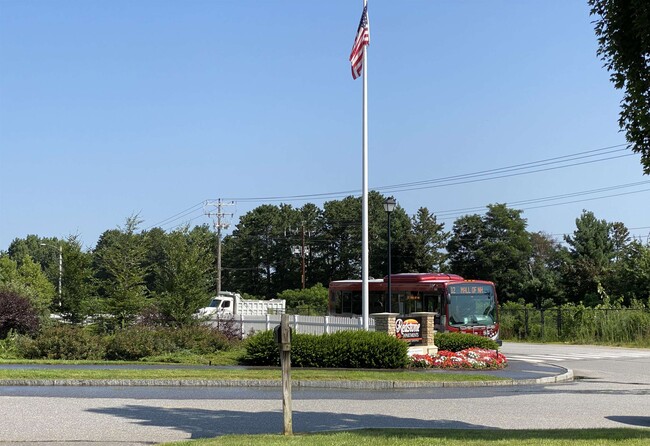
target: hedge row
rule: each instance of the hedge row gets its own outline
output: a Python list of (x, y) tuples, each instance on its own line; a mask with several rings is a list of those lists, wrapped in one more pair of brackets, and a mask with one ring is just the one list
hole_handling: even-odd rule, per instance
[[(343, 331), (332, 334), (319, 335), (297, 334), (292, 335), (291, 352), (291, 366), (302, 367), (327, 368), (357, 368), (390, 369), (402, 368), (408, 365), (408, 346), (405, 342), (384, 333), (361, 331)], [(280, 366), (279, 346), (275, 343), (272, 331), (264, 331), (251, 336), (246, 340), (245, 347), (246, 351), (242, 361), (246, 364), (260, 366)]]
[(208, 354), (229, 349), (231, 344), (224, 334), (212, 328), (204, 326), (195, 326), (176, 328), (133, 326), (116, 332), (112, 335), (101, 336), (81, 327), (68, 325), (55, 325), (43, 329), (35, 338), (21, 337), (16, 340), (18, 354), (27, 359), (103, 360), (139, 360), (145, 357), (186, 352), (196, 354)]
[(446, 332), (442, 333), (436, 334), (434, 338), (434, 342), (438, 349), (447, 351), (456, 352), (471, 348), (480, 348), (492, 350), (498, 350), (498, 344), (493, 340), (482, 336), (465, 333), (455, 332)]
[[(44, 328), (35, 338), (20, 336), (15, 339), (15, 347), (19, 356), (28, 359), (101, 360), (139, 360), (146, 357), (183, 353), (203, 355), (231, 349), (232, 344), (222, 332), (208, 326), (194, 326), (178, 328), (135, 326), (120, 330), (111, 335), (99, 335), (86, 328), (69, 325), (55, 325)], [(292, 338), (291, 355), (292, 364), (297, 367), (393, 369), (406, 367), (409, 363), (408, 344), (384, 333), (361, 331), (342, 331), (332, 334), (320, 335), (294, 334)], [(250, 336), (245, 343), (245, 353), (241, 361), (247, 365), (265, 366), (280, 366), (280, 358), (278, 346), (275, 342), (272, 331), (264, 331)], [(499, 348), (495, 342), (484, 337), (459, 333), (442, 333), (436, 335), (435, 342), (439, 349), (456, 352), (474, 347), (493, 349)]]

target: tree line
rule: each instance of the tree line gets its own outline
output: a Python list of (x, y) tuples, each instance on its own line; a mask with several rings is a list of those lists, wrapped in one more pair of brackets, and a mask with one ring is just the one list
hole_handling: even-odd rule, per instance
[[(633, 239), (623, 223), (602, 221), (586, 209), (577, 219), (575, 231), (561, 242), (542, 232), (529, 232), (521, 211), (499, 204), (491, 204), (484, 215), (474, 214), (458, 218), (449, 230), (424, 206), (409, 216), (399, 205), (391, 215), (392, 272), (451, 272), (469, 279), (494, 280), (502, 302), (522, 302), (540, 308), (569, 303), (591, 305), (616, 302), (621, 305), (647, 305), (650, 294), (650, 247), (647, 241)], [(164, 231), (160, 228), (139, 231), (140, 219), (132, 215), (120, 227), (105, 231), (92, 249), (84, 250), (77, 236), (72, 236), (64, 240), (33, 235), (14, 240), (0, 256), (0, 291), (9, 290), (29, 299), (35, 309), (42, 314), (55, 313), (74, 323), (82, 322), (89, 316), (102, 316), (109, 329), (128, 325), (138, 318), (154, 318), (167, 325), (184, 325), (192, 322), (195, 310), (205, 305), (216, 289), (216, 234), (206, 225)], [(222, 242), (222, 289), (240, 292), (248, 297), (267, 298), (290, 296), (289, 309), (308, 302), (322, 309), (323, 288), (332, 280), (361, 278), (361, 198), (351, 197), (325, 202), (322, 208), (310, 203), (297, 208), (287, 204), (260, 206), (242, 216), (235, 228)], [(388, 253), (387, 216), (383, 206), (386, 197), (376, 191), (369, 194), (369, 222), (370, 276), (380, 278), (387, 274)], [(63, 269), (59, 269), (59, 246), (63, 259)], [(58, 289), (59, 273), (62, 287)]]

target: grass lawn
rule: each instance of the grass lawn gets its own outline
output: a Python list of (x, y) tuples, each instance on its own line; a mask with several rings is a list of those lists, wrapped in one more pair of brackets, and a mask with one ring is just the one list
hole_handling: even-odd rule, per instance
[[(59, 379), (91, 380), (128, 379), (154, 380), (281, 380), (281, 369), (256, 369), (205, 367), (192, 369), (180, 367), (164, 368), (148, 367), (144, 369), (138, 368), (130, 368), (126, 367), (117, 369), (87, 368), (22, 368), (18, 369), (8, 368), (4, 369), (0, 368), (0, 379), (44, 380)], [(489, 375), (475, 374), (429, 373), (421, 371), (383, 371), (349, 370), (306, 369), (292, 368), (292, 380), (317, 381), (335, 381), (339, 380), (360, 381), (440, 382), (483, 381), (497, 381), (505, 379)], [(53, 364), (66, 364), (62, 360)]]
[(257, 445), (272, 446), (301, 445), (308, 444), (312, 446), (390, 446), (397, 445), (420, 446), (549, 446), (599, 446), (603, 445), (630, 446), (650, 445), (650, 429), (621, 429), (555, 430), (463, 430), (441, 429), (411, 429), (407, 430), (391, 429), (364, 429), (353, 431), (296, 435), (292, 436), (274, 435), (231, 435), (215, 438), (171, 443), (167, 445), (182, 446), (206, 446), (211, 445), (222, 446)]
[[(147, 358), (141, 362), (95, 361), (25, 360), (0, 358), (0, 379), (38, 380), (43, 379), (107, 380), (111, 379), (120, 380), (136, 379), (143, 380), (281, 380), (281, 372), (279, 368), (247, 368), (237, 367), (241, 356), (245, 351), (241, 348), (210, 355), (175, 354)], [(413, 370), (383, 371), (316, 369), (303, 369), (293, 367), (292, 372), (292, 380), (315, 381), (335, 381), (339, 380), (360, 381), (443, 382), (484, 381), (497, 381), (506, 379), (496, 376), (478, 374), (425, 372), (421, 369)], [(1, 368), (1, 364), (22, 364), (27, 365), (52, 364), (53, 368)], [(57, 368), (56, 365), (96, 365), (98, 368)], [(220, 366), (222, 367), (199, 367), (195, 368), (173, 367), (174, 364), (179, 365)], [(125, 368), (100, 368), (123, 364)], [(129, 365), (150, 366), (143, 368), (128, 368)], [(168, 368), (159, 368), (155, 365), (172, 366)]]

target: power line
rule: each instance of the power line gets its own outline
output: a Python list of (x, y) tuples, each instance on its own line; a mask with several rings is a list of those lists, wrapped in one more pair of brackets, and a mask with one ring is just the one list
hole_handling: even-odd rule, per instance
[(544, 205), (528, 207), (523, 207), (522, 210), (534, 209), (543, 208), (560, 205), (570, 204), (596, 200), (621, 196), (629, 195), (638, 193), (650, 191), (650, 189), (641, 189), (643, 190), (626, 192), (624, 193), (614, 194), (598, 197), (588, 198), (581, 200), (576, 200), (565, 202), (553, 204)]
[[(650, 183), (650, 180), (638, 182), (618, 185), (583, 191), (570, 193), (525, 200), (508, 202), (505, 203), (511, 207), (550, 201), (604, 192), (643, 185)], [(462, 208), (432, 212), (438, 217), (448, 217), (456, 215), (461, 215), (468, 212), (477, 212), (485, 209), (485, 206), (475, 206), (477, 207)], [(578, 202), (577, 200), (563, 203), (557, 203), (547, 206), (553, 206)], [(595, 199), (611, 197), (609, 196), (598, 197), (578, 201), (591, 201)], [(647, 191), (648, 189), (637, 191), (632, 191), (628, 194)], [(532, 209), (545, 206), (538, 206), (536, 207), (528, 207), (522, 209)]]
[[(537, 206), (524, 206), (552, 201), (606, 192), (650, 184), (650, 180), (636, 182), (610, 186), (594, 189), (537, 198), (517, 201), (505, 201), (506, 205), (522, 210), (542, 208), (595, 200), (650, 191), (650, 189), (644, 189), (616, 194), (613, 194), (579, 200), (574, 200)], [(432, 211), (433, 215), (440, 220), (450, 220), (469, 213), (481, 212), (485, 210), (486, 206), (479, 206), (439, 211)], [(360, 221), (328, 221), (328, 223), (334, 223), (337, 227), (354, 226), (360, 226)]]
[(626, 157), (636, 155), (632, 153), (633, 154), (627, 154), (605, 158), (560, 166), (552, 167), (502, 175), (471, 179), (441, 184), (434, 184), (437, 180), (432, 180), (431, 184), (417, 187), (411, 187), (397, 188), (397, 186), (392, 186), (385, 191), (398, 192), (420, 190), (441, 187), (445, 187), (457, 185), (466, 184), (491, 180), (500, 179), (542, 172), (564, 168), (590, 164), (598, 162)]
[[(510, 172), (568, 162), (597, 156), (601, 156), (622, 151), (628, 151), (624, 148), (618, 148), (625, 145), (616, 145), (588, 151), (557, 157), (510, 166), (474, 172), (474, 173), (454, 175), (437, 179), (419, 181), (383, 187), (378, 189), (390, 189), (400, 188), (413, 187), (438, 183), (445, 183), (446, 186), (449, 181), (463, 180), (493, 175)], [(554, 167), (559, 168), (568, 167), (617, 158), (622, 156), (616, 156), (583, 163), (572, 164)], [(554, 169), (543, 169), (525, 173), (532, 173), (541, 171)], [(453, 182), (451, 185), (458, 184), (465, 184)], [(625, 156), (635, 155), (633, 154), (626, 154)], [(503, 178), (504, 176), (498, 176), (497, 178)], [(495, 178), (486, 178), (490, 180)], [(411, 191), (416, 189), (407, 189)], [(516, 174), (507, 176), (515, 176)]]
[[(504, 178), (600, 162), (635, 155), (632, 153), (603, 157), (602, 156), (629, 150), (629, 144), (619, 144), (562, 156), (497, 168), (439, 178), (378, 187), (373, 189), (380, 192), (410, 191), (430, 188), (443, 187)], [(244, 202), (275, 202), (304, 201), (312, 199), (332, 199), (341, 198), (360, 193), (359, 189), (334, 192), (281, 196), (228, 198), (228, 200)], [(157, 226), (171, 224), (198, 211), (208, 201), (204, 201), (193, 206), (147, 228), (147, 230)], [(509, 203), (513, 205), (524, 204), (560, 199), (561, 196), (555, 196)], [(599, 192), (597, 190), (578, 192), (574, 194), (566, 194), (565, 198)], [(473, 208), (468, 208), (457, 211), (477, 211), (486, 208), (482, 206)], [(631, 187), (631, 185), (621, 185), (603, 189), (602, 191), (625, 187)], [(594, 157), (602, 157), (598, 159), (578, 162), (573, 161), (584, 160)], [(442, 212), (435, 215), (443, 215), (456, 210)], [(554, 204), (551, 206), (571, 203), (572, 202)], [(189, 221), (195, 220), (201, 216), (196, 216)], [(597, 198), (593, 198), (585, 201), (589, 201)]]
[[(526, 210), (543, 208), (592, 201), (602, 199), (628, 195), (650, 191), (650, 189), (645, 189), (601, 196), (576, 200), (566, 201), (536, 206), (521, 206), (528, 204), (533, 204), (573, 197), (582, 196), (590, 194), (605, 192), (624, 188), (637, 186), (650, 183), (650, 180), (641, 182), (625, 184), (590, 190), (552, 196), (509, 202), (504, 203), (510, 207), (515, 207), (520, 210)], [(475, 207), (461, 208), (443, 211), (432, 211), (432, 214), (439, 220), (453, 220), (461, 216), (470, 213), (480, 212), (486, 209), (486, 206), (477, 206)], [(338, 221), (334, 224), (340, 228), (348, 226), (359, 226), (361, 222), (355, 221)], [(182, 223), (186, 224), (202, 216), (202, 214)], [(629, 228), (632, 229), (644, 229), (647, 227)]]
[[(147, 230), (152, 229), (152, 228), (170, 224), (178, 220), (194, 213), (199, 209), (202, 211), (204, 204), (205, 206), (205, 201), (202, 201), (184, 210), (165, 219), (144, 229)], [(197, 219), (196, 217), (191, 220)]]
[[(433, 179), (376, 187), (372, 189), (381, 192), (398, 192), (418, 190), (439, 187), (443, 187), (504, 178), (589, 164), (635, 155), (634, 153), (629, 153), (592, 160), (560, 165), (555, 164), (565, 163), (627, 151), (628, 144), (620, 144), (572, 154), (503, 167)], [(357, 189), (353, 190), (311, 194), (280, 196), (227, 198), (227, 199), (243, 202), (303, 201), (311, 199), (339, 198), (351, 195), (357, 195), (361, 192)]]

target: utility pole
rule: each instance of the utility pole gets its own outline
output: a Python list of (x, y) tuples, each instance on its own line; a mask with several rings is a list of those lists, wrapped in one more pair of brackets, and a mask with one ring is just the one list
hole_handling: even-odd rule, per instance
[[(292, 255), (300, 255), (301, 261), (301, 281), (302, 289), (304, 290), (306, 286), (306, 254), (310, 253), (310, 250), (308, 246), (306, 246), (306, 239), (305, 222), (302, 220), (300, 230), (301, 243), (299, 247), (296, 245), (291, 245), (291, 251)], [(295, 234), (299, 231), (291, 228), (288, 229), (290, 236)], [(285, 238), (287, 234), (287, 229), (285, 229)], [(311, 236), (311, 232), (306, 235)]]
[(223, 207), (230, 206), (234, 206), (235, 202), (223, 202), (220, 198), (215, 202), (207, 202), (205, 206), (211, 206), (216, 208), (216, 212), (205, 212), (210, 217), (215, 217), (214, 225), (217, 235), (217, 247), (216, 251), (217, 261), (217, 279), (216, 283), (217, 289), (217, 297), (221, 292), (221, 235), (222, 229), (227, 229), (231, 224), (225, 219), (232, 217), (234, 213), (226, 213), (223, 211)]

